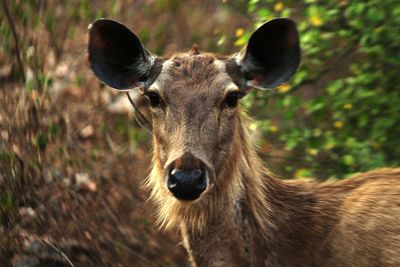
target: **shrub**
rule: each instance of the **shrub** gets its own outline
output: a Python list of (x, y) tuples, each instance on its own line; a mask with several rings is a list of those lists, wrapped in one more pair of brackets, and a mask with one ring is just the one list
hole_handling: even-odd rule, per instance
[[(336, 175), (341, 177), (356, 172), (384, 166), (400, 165), (400, 36), (397, 32), (400, 28), (400, 6), (396, 1), (330, 0), (324, 1), (308, 0), (303, 2), (295, 1), (250, 0), (247, 9), (257, 18), (254, 26), (274, 17), (291, 17), (297, 21), (300, 34), (302, 50), (302, 65), (295, 76), (288, 83), (270, 91), (272, 96), (266, 96), (265, 92), (258, 92), (249, 97), (246, 103), (252, 110), (260, 113), (257, 118), (264, 116), (261, 121), (254, 123), (253, 128), (258, 128), (263, 133), (263, 140), (267, 140), (278, 149), (285, 149), (283, 164), (287, 173), (295, 175), (315, 175), (324, 179)], [(250, 33), (245, 33), (235, 42), (239, 45), (245, 42)], [(273, 151), (267, 150), (265, 154), (268, 158)], [(261, 142), (261, 147), (269, 147), (265, 142)]]

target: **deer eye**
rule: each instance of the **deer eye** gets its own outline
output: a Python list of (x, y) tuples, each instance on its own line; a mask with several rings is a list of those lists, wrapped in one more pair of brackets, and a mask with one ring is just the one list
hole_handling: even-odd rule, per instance
[(150, 103), (150, 105), (153, 107), (157, 107), (161, 106), (162, 102), (161, 98), (159, 94), (155, 92), (148, 92), (144, 95), (149, 99)]
[(237, 106), (239, 99), (243, 97), (243, 93), (237, 92), (232, 92), (227, 94), (223, 103), (223, 107), (233, 108)]

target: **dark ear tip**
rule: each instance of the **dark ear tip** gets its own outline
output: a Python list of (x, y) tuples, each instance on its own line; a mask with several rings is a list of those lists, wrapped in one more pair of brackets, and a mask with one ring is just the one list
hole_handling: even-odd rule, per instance
[(291, 20), (293, 19), (287, 18), (275, 18), (270, 20), (265, 23), (265, 24), (269, 23), (268, 24), (274, 23), (279, 24), (287, 24), (296, 25), (295, 21)]
[(253, 41), (260, 38), (263, 39), (267, 36), (270, 38), (283, 38), (288, 40), (293, 45), (298, 45), (299, 41), (299, 36), (296, 23), (292, 20), (288, 18), (276, 18), (268, 21), (263, 24), (254, 31), (249, 40), (249, 42)]
[(101, 19), (97, 19), (92, 22), (88, 25), (88, 29), (89, 31), (96, 27), (97, 27), (102, 24), (106, 23), (110, 20), (105, 18), (99, 18)]
[(123, 24), (115, 20), (104, 18), (100, 18), (93, 21), (93, 22), (88, 25), (88, 27), (89, 33), (95, 30), (99, 29), (103, 27), (114, 26), (126, 28), (127, 27)]
[(263, 29), (272, 27), (274, 28), (278, 28), (282, 30), (291, 31), (295, 31), (293, 32), (297, 33), (297, 27), (296, 22), (291, 19), (287, 18), (276, 18), (268, 21), (261, 25), (256, 31), (263, 30)]

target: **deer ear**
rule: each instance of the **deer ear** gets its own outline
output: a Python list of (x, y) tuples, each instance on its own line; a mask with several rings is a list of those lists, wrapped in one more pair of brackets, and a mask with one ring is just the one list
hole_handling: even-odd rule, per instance
[(132, 88), (140, 85), (148, 80), (156, 58), (147, 50), (144, 47), (137, 36), (125, 26), (117, 21), (106, 19), (99, 19), (89, 25), (89, 39), (88, 50), (90, 67), (98, 78), (103, 82), (109, 86), (120, 90)]
[(250, 84), (259, 87), (274, 87), (278, 86), (289, 79), (295, 72), (299, 65), (301, 55), (300, 51), (298, 34), (295, 23), (289, 19), (280, 18), (266, 22), (255, 31), (251, 36), (246, 46), (237, 56), (236, 61), (242, 68), (245, 74), (245, 79), (250, 80)]

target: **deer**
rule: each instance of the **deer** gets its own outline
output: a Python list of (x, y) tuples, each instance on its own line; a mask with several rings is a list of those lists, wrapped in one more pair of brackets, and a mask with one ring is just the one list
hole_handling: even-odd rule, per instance
[(291, 78), (299, 66), (301, 55), (299, 39), (296, 23), (289, 18), (276, 18), (265, 23), (253, 32), (244, 48), (232, 55), (223, 56), (201, 51), (195, 46), (187, 52), (175, 53), (167, 57), (157, 56), (150, 52), (127, 26), (111, 19), (98, 19), (89, 25), (88, 58), (90, 68), (101, 82), (117, 90), (136, 93), (132, 103), (139, 115), (138, 119), (152, 134), (153, 153), (150, 173), (144, 182), (157, 209), (156, 213), (157, 223), (161, 228), (178, 230), (192, 266), (249, 266), (298, 267), (327, 266), (332, 267), (355, 266), (400, 266), (400, 168), (383, 168), (358, 174), (349, 179), (319, 182), (307, 179), (280, 179), (265, 167), (250, 139), (248, 129), (249, 119), (240, 103), (241, 99), (254, 90), (277, 87)]

